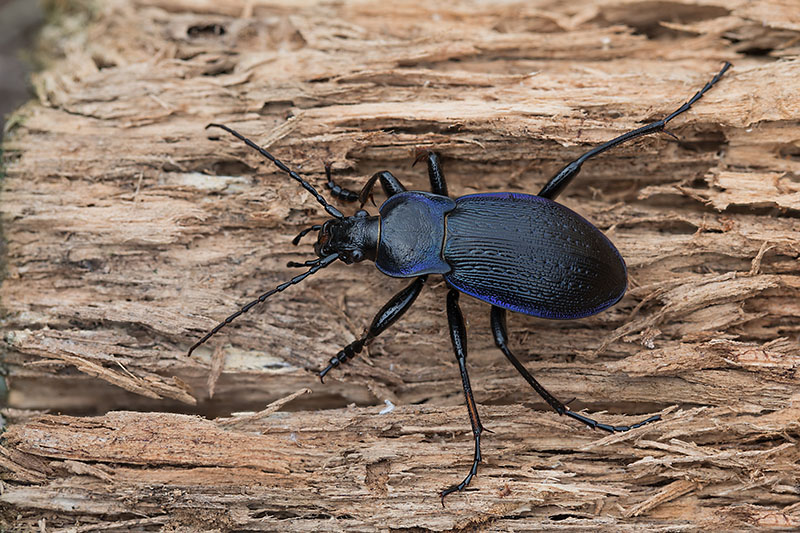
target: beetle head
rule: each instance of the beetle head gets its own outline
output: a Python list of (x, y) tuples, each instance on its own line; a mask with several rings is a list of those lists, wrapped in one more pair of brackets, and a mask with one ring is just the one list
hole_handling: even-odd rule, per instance
[(365, 259), (376, 260), (380, 221), (378, 216), (369, 216), (366, 211), (360, 210), (355, 215), (340, 219), (336, 218), (326, 221), (320, 229), (317, 243), (314, 248), (316, 254), (320, 257), (326, 257), (332, 254), (338, 254), (339, 258), (347, 264), (359, 262)]

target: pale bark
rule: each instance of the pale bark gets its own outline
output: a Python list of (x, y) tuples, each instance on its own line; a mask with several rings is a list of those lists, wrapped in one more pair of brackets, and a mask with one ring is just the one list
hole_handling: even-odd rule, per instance
[[(51, 63), (35, 80), (39, 98), (14, 114), (4, 143), (3, 232), (7, 247), (2, 297), (9, 425), (0, 454), (5, 525), (134, 529), (351, 531), (420, 528), (434, 530), (660, 531), (800, 527), (797, 455), (800, 336), (800, 185), (800, 17), (792, 2), (606, 0), (559, 3), (288, 2), (121, 0), (104, 4), (84, 29), (65, 14), (47, 33)], [(495, 347), (488, 329), (488, 306), (467, 297), (460, 299), (469, 325), (469, 368), (484, 425), (483, 464), (468, 493), (450, 495), (443, 511), (436, 493), (467, 474), (473, 444), (444, 314), (445, 285), (433, 277), (412, 310), (359, 357), (319, 384), (314, 372), (369, 324), (374, 313), (408, 281), (385, 278), (370, 264), (332, 266), (246, 315), (188, 358), (185, 351), (200, 335), (253, 297), (299, 273), (284, 263), (311, 258), (312, 235), (297, 249), (289, 241), (301, 229), (326, 218), (313, 198), (262, 158), (225, 133), (203, 129), (208, 122), (223, 122), (251, 136), (324, 191), (323, 161), (331, 161), (339, 183), (357, 189), (375, 171), (389, 169), (412, 190), (428, 188), (424, 168), (410, 166), (420, 147), (441, 152), (451, 196), (497, 190), (536, 192), (559, 167), (598, 143), (670, 113), (704, 85), (728, 59), (735, 67), (692, 109), (669, 124), (671, 133), (633, 142), (591, 161), (559, 200), (605, 230), (627, 260), (630, 278), (629, 294), (611, 310), (581, 321), (558, 322), (510, 315), (511, 346), (550, 392), (600, 420), (626, 424), (662, 411), (664, 421), (608, 438), (549, 412)], [(314, 390), (289, 402), (290, 413), (265, 413), (231, 422), (231, 412), (254, 411), (307, 386)], [(383, 415), (384, 399), (399, 406)]]

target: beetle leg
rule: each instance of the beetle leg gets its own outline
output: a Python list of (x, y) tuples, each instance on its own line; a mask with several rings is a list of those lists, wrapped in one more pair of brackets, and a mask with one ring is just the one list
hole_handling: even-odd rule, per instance
[(674, 118), (688, 110), (721, 78), (731, 65), (727, 61), (721, 70), (700, 90), (688, 101), (675, 111), (663, 119), (625, 133), (585, 153), (564, 167), (552, 178), (547, 183), (537, 195), (553, 200), (561, 192), (580, 171), (582, 164), (589, 159), (618, 145), (641, 136), (657, 132), (663, 131), (667, 123)]
[(431, 185), (431, 191), (435, 194), (444, 196), (448, 196), (446, 181), (442, 170), (439, 155), (435, 152), (428, 150), (420, 151), (414, 163), (415, 164), (419, 162), (423, 159), (426, 159), (429, 177)]
[(332, 176), (331, 167), (331, 162), (325, 162), (324, 164), (327, 181), (326, 186), (331, 192), (333, 196), (343, 201), (350, 202), (356, 201), (359, 197), (358, 193), (343, 187), (335, 183)]
[(329, 371), (343, 363), (362, 351), (363, 347), (393, 324), (410, 308), (421, 291), (428, 275), (424, 275), (417, 278), (408, 286), (393, 297), (390, 301), (385, 304), (374, 318), (366, 333), (360, 338), (344, 347), (336, 356), (331, 358), (327, 366), (318, 374), (321, 381)]
[(440, 495), (444, 506), (444, 497), (453, 492), (462, 490), (469, 484), (476, 473), (478, 465), (482, 460), (480, 448), (480, 437), (483, 430), (473, 396), (466, 365), (467, 349), (467, 337), (463, 317), (458, 304), (459, 292), (452, 288), (448, 293), (447, 300), (447, 312), (450, 335), (457, 361), (459, 365), (466, 402), (474, 438), (475, 447), (473, 463), (469, 472), (463, 481), (442, 491)]
[(374, 174), (365, 184), (358, 196), (362, 207), (366, 202), (368, 198), (371, 199), (374, 186), (376, 181), (380, 180), (382, 188), (387, 197), (391, 197), (395, 194), (405, 191), (407, 189), (388, 171), (381, 171)]
[(527, 370), (512, 353), (507, 346), (506, 317), (506, 310), (496, 306), (492, 306), (491, 315), (491, 326), (496, 345), (505, 355), (516, 369), (536, 392), (559, 414), (573, 418), (593, 428), (600, 429), (611, 433), (625, 431), (642, 426), (648, 423), (660, 420), (660, 415), (655, 415), (635, 424), (628, 426), (616, 426), (600, 423), (590, 418), (575, 412), (548, 392)]
[(368, 180), (359, 193), (353, 191), (336, 184), (332, 177), (331, 168), (331, 164), (326, 161), (325, 166), (327, 181), (326, 187), (330, 190), (332, 195), (344, 201), (351, 202), (360, 200), (362, 207), (372, 195), (372, 191), (377, 180), (380, 180), (382, 188), (388, 198), (407, 189), (388, 171), (377, 172)]
[[(361, 199), (361, 208), (371, 196), (376, 181), (380, 179), (382, 187), (387, 197), (406, 190), (404, 186), (389, 171), (384, 171), (376, 173), (369, 179), (359, 193), (353, 191), (336, 184), (332, 177), (331, 170), (331, 163), (325, 162), (325, 170), (328, 181), (326, 185), (331, 192), (332, 195), (344, 201), (353, 201)], [(292, 241), (293, 245), (298, 245), (301, 239), (310, 232), (319, 230), (322, 225), (314, 225), (300, 232)]]

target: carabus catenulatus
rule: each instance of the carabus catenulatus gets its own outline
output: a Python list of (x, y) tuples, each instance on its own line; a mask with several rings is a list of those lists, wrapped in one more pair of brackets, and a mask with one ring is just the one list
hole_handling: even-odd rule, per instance
[(348, 201), (359, 200), (364, 205), (378, 180), (388, 198), (373, 217), (362, 208), (349, 218), (328, 203), (314, 187), (270, 153), (233, 129), (221, 124), (207, 125), (225, 130), (253, 148), (309, 191), (332, 218), (321, 224), (304, 229), (293, 241), (295, 245), (310, 231), (319, 231), (314, 250), (319, 258), (289, 265), (309, 267), (307, 271), (265, 293), (228, 317), (190, 348), (189, 354), (233, 320), (276, 293), (298, 283), (337, 260), (350, 264), (370, 259), (384, 275), (415, 280), (383, 306), (363, 336), (342, 349), (319, 374), (321, 379), (332, 369), (361, 352), (363, 347), (393, 324), (411, 307), (430, 274), (441, 274), (449, 288), (446, 306), (451, 340), (459, 366), (475, 445), (473, 465), (463, 481), (442, 491), (441, 497), (468, 486), (481, 460), (480, 439), (483, 430), (471, 389), (467, 367), (467, 337), (458, 301), (461, 292), (491, 304), (491, 327), (496, 345), (528, 383), (557, 413), (609, 432), (625, 431), (661, 419), (657, 415), (630, 426), (610, 426), (574, 412), (544, 389), (511, 352), (507, 345), (506, 310), (552, 319), (577, 319), (599, 313), (620, 301), (627, 287), (626, 265), (614, 245), (596, 227), (575, 212), (554, 201), (590, 158), (638, 137), (664, 130), (667, 123), (688, 109), (723, 76), (731, 65), (726, 62), (721, 70), (687, 102), (665, 118), (619, 136), (587, 152), (562, 168), (536, 195), (516, 193), (486, 193), (450, 198), (437, 153), (421, 153), (427, 164), (432, 192), (409, 191), (388, 171), (375, 173), (358, 193), (340, 187), (332, 180), (330, 166), (326, 164), (327, 186), (336, 197)]

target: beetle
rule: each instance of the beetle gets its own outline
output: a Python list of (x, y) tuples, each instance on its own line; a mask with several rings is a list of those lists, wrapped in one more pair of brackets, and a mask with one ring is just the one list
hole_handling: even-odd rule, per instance
[[(610, 433), (636, 428), (661, 419), (657, 414), (630, 426), (611, 426), (573, 411), (542, 387), (509, 349), (505, 318), (508, 310), (547, 319), (578, 319), (599, 313), (620, 301), (627, 287), (626, 264), (617, 249), (602, 232), (578, 214), (555, 201), (588, 160), (612, 148), (643, 135), (664, 131), (667, 123), (686, 111), (720, 80), (731, 65), (727, 61), (718, 73), (686, 103), (664, 118), (625, 133), (590, 150), (566, 165), (535, 195), (506, 192), (474, 194), (450, 198), (438, 154), (429, 150), (416, 158), (426, 160), (432, 192), (408, 191), (388, 170), (373, 174), (358, 194), (334, 183), (329, 163), (325, 165), (328, 188), (335, 197), (347, 201), (359, 200), (362, 206), (353, 216), (344, 216), (309, 183), (273, 155), (234, 129), (214, 122), (206, 127), (223, 129), (265, 157), (314, 196), (331, 218), (321, 224), (304, 229), (292, 242), (296, 244), (311, 231), (319, 232), (314, 248), (317, 258), (300, 263), (290, 262), (289, 267), (309, 267), (303, 273), (260, 295), (217, 325), (189, 349), (190, 354), (228, 324), (274, 294), (300, 282), (338, 260), (348, 264), (371, 260), (384, 275), (414, 280), (382, 307), (363, 336), (342, 348), (319, 374), (321, 379), (334, 368), (346, 362), (399, 319), (411, 307), (430, 275), (441, 275), (449, 287), (446, 304), (449, 332), (459, 368), (474, 441), (473, 463), (464, 480), (441, 491), (440, 497), (465, 489), (475, 475), (481, 459), (480, 440), (483, 430), (473, 396), (467, 368), (467, 336), (459, 301), (460, 292), (491, 304), (490, 322), (495, 343), (523, 378), (556, 412)], [(362, 209), (378, 181), (387, 197), (375, 217)]]

